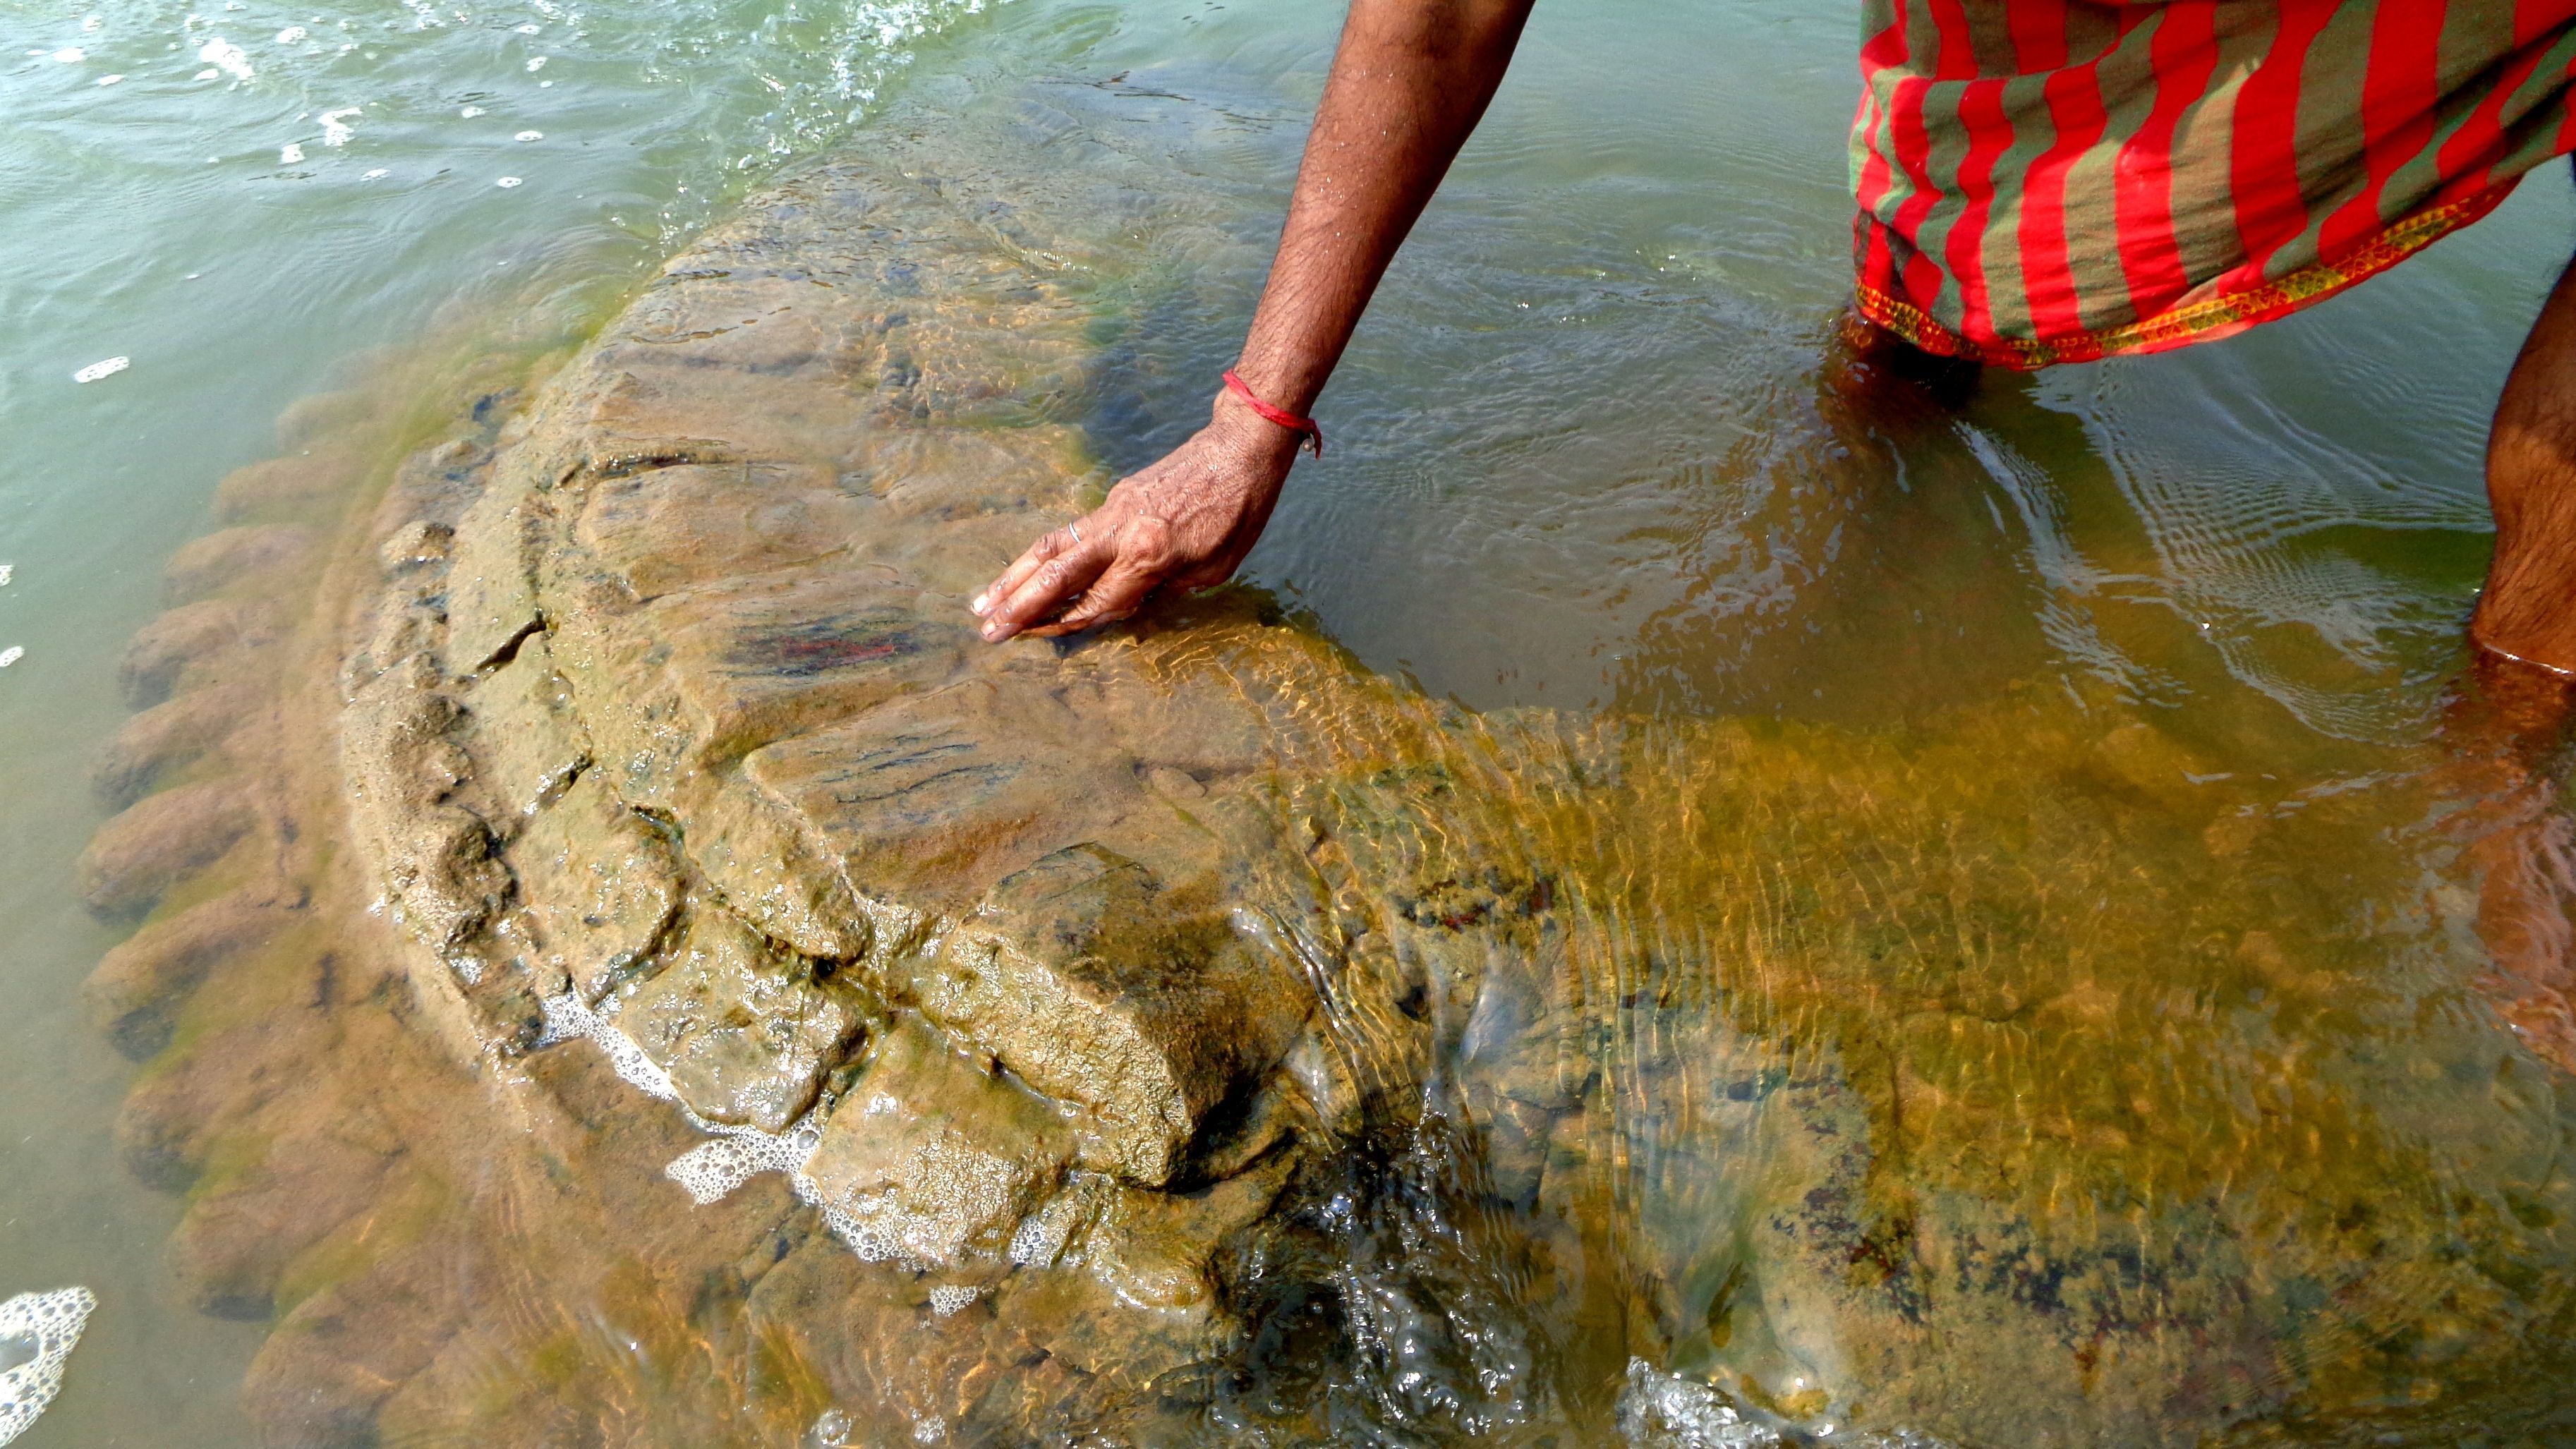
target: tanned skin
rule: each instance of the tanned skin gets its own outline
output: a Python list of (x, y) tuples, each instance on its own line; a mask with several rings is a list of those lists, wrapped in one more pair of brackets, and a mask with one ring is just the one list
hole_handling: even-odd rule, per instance
[[(1353, 0), (1306, 150), (1275, 262), (1235, 371), (1262, 400), (1291, 414), (1309, 415), (1389, 263), (1493, 97), (1507, 67), (1533, 0)], [(1158, 588), (1198, 589), (1230, 578), (1265, 526), (1303, 437), (1263, 418), (1229, 392), (1218, 391), (1209, 423), (1165, 458), (1115, 485), (1104, 504), (1071, 527), (1042, 536), (970, 604), (986, 640), (1074, 633), (1129, 616)]]
[[(1353, 0), (1303, 161), (1277, 256), (1236, 370), (1264, 401), (1294, 414), (1309, 415), (1386, 268), (1497, 91), (1533, 0)], [(1128, 617), (1159, 588), (1205, 589), (1230, 577), (1264, 529), (1302, 438), (1218, 390), (1208, 425), (1163, 459), (1118, 484), (1100, 509), (1039, 539), (969, 604), (987, 640), (1073, 633)], [(2482, 650), (2553, 676), (2576, 679), (2576, 267), (2560, 280), (2516, 362), (2494, 421), (2486, 471), (2498, 545), (2470, 632)], [(1856, 360), (1866, 374), (1895, 341), (1852, 317), (1827, 371), (1837, 376)]]
[(2515, 361), (2492, 425), (2487, 458), (2487, 486), (2498, 537), (2487, 581), (2471, 626), (2472, 639), (2487, 650), (2564, 677), (2576, 677), (2576, 263), (2559, 280)]
[[(2576, 892), (2576, 828), (2545, 798), (2576, 696), (2576, 264), (2556, 286), (2514, 365), (2493, 424), (2486, 468), (2497, 546), (2469, 634), (2480, 652), (2445, 724), (2467, 795), (2482, 802), (2462, 817), (2468, 852), (2483, 878), (2479, 927), (2496, 959), (2488, 994), (2538, 1048), (2576, 1072), (2576, 959), (2565, 904)], [(1387, 266), (1496, 92), (1531, 7), (1531, 0), (1353, 0), (1297, 182), (1276, 260), (1236, 370), (1262, 399), (1293, 414), (1309, 415)], [(1208, 425), (1168, 456), (1115, 486), (1101, 509), (1040, 539), (970, 603), (986, 640), (1075, 633), (1130, 616), (1157, 590), (1208, 588), (1230, 577), (1265, 527), (1302, 438), (1219, 390)], [(1851, 314), (1827, 355), (1819, 380), (1830, 399), (1881, 424), (1927, 405), (1954, 406), (1974, 389), (1974, 369), (1929, 358)]]

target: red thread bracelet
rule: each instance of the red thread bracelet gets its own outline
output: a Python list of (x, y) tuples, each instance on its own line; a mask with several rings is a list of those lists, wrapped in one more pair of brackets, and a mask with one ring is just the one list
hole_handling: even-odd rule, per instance
[(1223, 372), (1223, 380), (1228, 390), (1240, 398), (1265, 420), (1276, 425), (1304, 435), (1315, 456), (1320, 459), (1323, 449), (1323, 438), (1320, 428), (1311, 418), (1300, 416), (1269, 404), (1258, 396), (1232, 369)]

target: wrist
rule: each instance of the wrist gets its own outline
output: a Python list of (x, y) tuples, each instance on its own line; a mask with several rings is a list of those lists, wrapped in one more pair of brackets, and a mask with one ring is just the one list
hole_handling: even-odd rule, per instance
[(1266, 418), (1230, 389), (1219, 390), (1212, 404), (1210, 421), (1205, 431), (1228, 451), (1252, 458), (1275, 458), (1284, 464), (1307, 442), (1307, 434)]

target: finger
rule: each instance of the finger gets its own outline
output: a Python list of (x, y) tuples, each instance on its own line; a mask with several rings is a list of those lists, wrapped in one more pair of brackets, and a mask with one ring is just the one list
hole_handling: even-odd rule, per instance
[(1051, 637), (1078, 632), (1125, 618), (1133, 614), (1164, 577), (1163, 569), (1147, 567), (1144, 562), (1123, 557), (1112, 563), (1061, 618), (1031, 632)]
[(1049, 627), (1050, 635), (1069, 633), (1129, 616), (1140, 606), (1145, 597), (1174, 571), (1175, 563), (1168, 524), (1149, 515), (1131, 518), (1121, 532), (1117, 555), (1082, 597), (1075, 601), (1064, 617)]
[(1080, 546), (1080, 537), (1069, 527), (1051, 531), (1038, 538), (994, 581), (970, 600), (970, 612), (979, 617), (989, 614), (996, 603), (1013, 595), (1038, 568), (1069, 550)]
[(999, 642), (1057, 613), (1097, 578), (1108, 565), (1112, 556), (1107, 541), (1092, 541), (1039, 563), (1006, 598), (991, 607), (981, 632), (988, 642)]

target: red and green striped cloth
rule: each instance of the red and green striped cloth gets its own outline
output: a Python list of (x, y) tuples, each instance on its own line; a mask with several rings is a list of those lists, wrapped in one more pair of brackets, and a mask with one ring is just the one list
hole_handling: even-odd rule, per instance
[(1862, 97), (1852, 136), (1859, 310), (1927, 351), (2021, 368), (2159, 350), (2227, 335), (2296, 310), (2373, 275), (2489, 212), (2532, 167), (2576, 147), (2568, 90), (2576, 71), (2576, 0), (1865, 0)]

